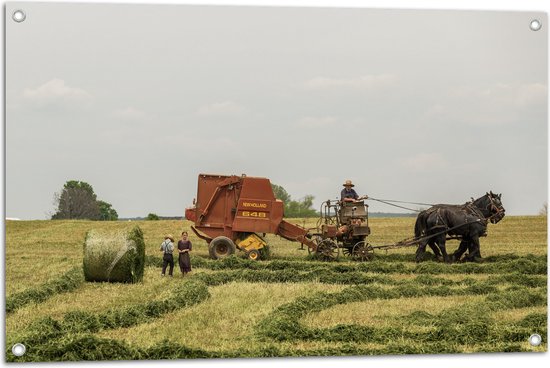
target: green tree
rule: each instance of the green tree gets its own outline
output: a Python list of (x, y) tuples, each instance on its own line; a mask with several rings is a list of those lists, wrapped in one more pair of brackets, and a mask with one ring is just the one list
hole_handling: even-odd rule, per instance
[(284, 204), (284, 216), (288, 218), (292, 218), (315, 217), (319, 215), (316, 210), (312, 208), (313, 204), (314, 196), (312, 195), (307, 195), (302, 199), (298, 201), (293, 200), (286, 190), (281, 186), (275, 184), (271, 184), (274, 194), (276, 198), (282, 200)]
[(85, 182), (71, 180), (66, 182), (61, 192), (55, 194), (54, 201), (57, 205), (57, 211), (52, 217), (52, 219), (81, 219), (98, 220), (100, 216), (100, 212), (96, 194), (95, 194), (91, 185)]
[(57, 207), (56, 212), (51, 219), (77, 219), (100, 220), (114, 220), (118, 219), (118, 214), (112, 207), (112, 205), (106, 202), (97, 200), (97, 196), (94, 191), (92, 186), (88, 183), (82, 181), (70, 180), (65, 183), (62, 190), (54, 195), (54, 203)]
[(285, 189), (281, 186), (275, 184), (271, 184), (272, 188), (273, 191), (276, 199), (280, 199), (282, 201), (286, 204), (286, 203), (291, 201), (291, 197)]
[(159, 216), (153, 213), (149, 213), (147, 217), (147, 220), (154, 221), (159, 220)]
[(100, 216), (99, 220), (106, 221), (114, 221), (118, 220), (118, 215), (117, 211), (113, 208), (111, 204), (100, 200), (101, 201), (97, 201), (99, 208), (100, 212)]
[(300, 207), (299, 205), (300, 216), (298, 217), (314, 217), (318, 216), (318, 212), (313, 208), (313, 201), (315, 197), (312, 195), (306, 195), (301, 201), (299, 201)]
[(94, 192), (93, 187), (89, 184), (85, 182), (81, 181), (72, 180), (65, 182), (64, 189), (76, 189), (83, 190), (89, 193), (94, 199), (98, 198)]

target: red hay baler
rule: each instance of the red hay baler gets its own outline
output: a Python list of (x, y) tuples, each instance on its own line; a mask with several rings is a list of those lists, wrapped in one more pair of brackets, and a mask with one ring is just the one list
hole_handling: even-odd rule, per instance
[(185, 218), (195, 223), (191, 228), (198, 237), (208, 242), (210, 256), (215, 259), (231, 255), (238, 249), (245, 252), (250, 259), (257, 260), (260, 256), (260, 250), (267, 245), (264, 238), (258, 234), (276, 234), (286, 239), (304, 244), (312, 251), (316, 251), (317, 245), (310, 237), (306, 228), (289, 223), (283, 219), (283, 202), (275, 197), (269, 179), (257, 177), (216, 175), (206, 174), (199, 174), (198, 179), (197, 196), (193, 207), (185, 209)]

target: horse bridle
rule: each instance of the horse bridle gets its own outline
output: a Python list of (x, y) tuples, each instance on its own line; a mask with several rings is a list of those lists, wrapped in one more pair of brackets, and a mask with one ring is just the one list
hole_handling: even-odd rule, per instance
[[(500, 207), (496, 205), (493, 196), (489, 195), (489, 198), (490, 202), (487, 206), (486, 209), (493, 214), (486, 219), (490, 221), (494, 218), (498, 216), (505, 211), (503, 207), (501, 205)], [(503, 216), (499, 217), (502, 218)]]

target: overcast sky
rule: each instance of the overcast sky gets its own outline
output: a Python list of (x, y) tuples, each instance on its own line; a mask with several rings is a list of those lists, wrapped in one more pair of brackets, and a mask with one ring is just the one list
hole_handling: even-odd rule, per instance
[[(89, 181), (99, 198), (113, 204), (121, 217), (145, 216), (151, 212), (161, 215), (182, 215), (195, 196), (198, 173), (242, 174), (267, 177), (286, 188), (295, 200), (312, 193), (319, 202), (337, 197), (346, 178), (355, 181), (357, 192), (377, 198), (432, 203), (461, 203), (492, 190), (501, 194), (508, 215), (537, 214), (547, 200), (547, 18), (540, 13), (292, 8), (24, 3), (27, 19), (21, 23), (6, 20), (6, 216), (27, 219), (45, 219), (54, 210), (53, 195), (70, 179)], [(535, 33), (528, 28), (531, 19), (540, 18), (545, 26)], [(402, 212), (394, 208), (372, 202), (371, 211)], [(6, 6), (6, 15), (10, 17), (16, 2)]]

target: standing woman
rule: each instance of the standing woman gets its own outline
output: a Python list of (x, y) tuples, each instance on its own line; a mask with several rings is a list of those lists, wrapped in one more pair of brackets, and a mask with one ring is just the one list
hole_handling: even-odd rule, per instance
[(178, 243), (179, 261), (179, 266), (183, 277), (187, 273), (191, 271), (191, 265), (189, 253), (192, 249), (192, 244), (190, 240), (188, 240), (188, 235), (187, 231), (183, 231), (181, 241), (180, 239)]

